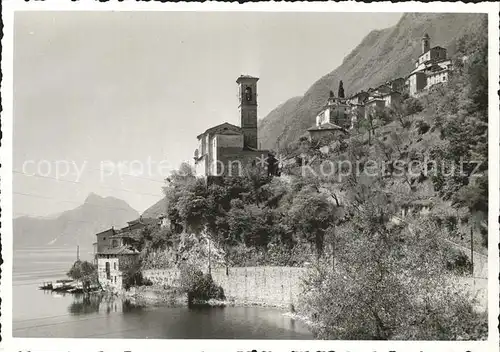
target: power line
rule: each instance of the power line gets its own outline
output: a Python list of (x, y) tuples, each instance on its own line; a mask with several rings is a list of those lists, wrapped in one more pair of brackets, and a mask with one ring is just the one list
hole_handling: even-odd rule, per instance
[(17, 170), (13, 170), (12, 172), (16, 174), (18, 174), (30, 177), (35, 177), (47, 179), (51, 179), (63, 182), (66, 182), (76, 184), (82, 183), (80, 182), (62, 179), (57, 178), (44, 175), (36, 174), (28, 174)]
[[(165, 180), (161, 181), (154, 179), (146, 177), (133, 174), (125, 173), (120, 173), (120, 175), (125, 176), (131, 177), (138, 178), (164, 184), (165, 182)], [(97, 171), (101, 172), (106, 171), (99, 168), (96, 168), (88, 167), (88, 169)]]
[[(461, 245), (443, 237), (437, 236), (437, 238), (443, 241), (451, 244), (466, 251), (466, 252), (470, 252), (472, 250), (471, 249)], [(413, 226), (420, 230), (421, 231), (425, 231), (422, 227), (412, 224), (409, 222), (397, 216), (392, 216), (396, 219), (407, 224), (409, 226)], [(489, 257), (481, 253), (474, 251), (473, 253), (487, 259)]]
[(40, 195), (35, 195), (37, 194), (18, 192), (14, 191), (11, 193), (18, 195), (37, 198), (54, 201), (57, 202), (65, 203), (69, 203), (81, 205), (86, 204), (90, 206), (92, 206), (109, 209), (119, 210), (126, 211), (130, 211), (134, 209), (132, 208), (128, 209), (126, 208), (122, 208), (106, 206), (100, 204), (86, 203), (81, 204), (83, 203), (77, 201), (63, 200), (57, 199), (57, 198)]
[[(28, 174), (15, 170), (13, 170), (13, 174), (14, 173), (22, 175), (29, 177), (36, 177), (53, 180), (58, 181), (66, 182), (76, 184), (85, 184), (83, 183), (84, 182), (67, 180), (49, 176), (36, 174)], [(164, 197), (157, 194), (155, 194), (142, 192), (138, 192), (122, 188), (110, 187), (101, 185), (97, 187), (113, 190), (128, 192), (130, 193), (142, 195), (155, 197), (159, 198), (163, 198)], [(163, 181), (153, 180), (154, 179), (149, 179), (147, 180), (163, 183)], [(142, 179), (146, 179), (148, 178), (144, 178)], [(129, 175), (132, 176), (134, 175)]]
[[(19, 174), (27, 176), (39, 177), (42, 178), (53, 179), (64, 182), (76, 183), (80, 183), (82, 182), (62, 179), (46, 175), (36, 174), (28, 174), (18, 170), (13, 170), (13, 173)], [(160, 180), (128, 173), (119, 173), (120, 176), (124, 176), (146, 180), (153, 182), (165, 184), (165, 180), (160, 181)], [(99, 168), (87, 167), (86, 167), (87, 170), (99, 171), (100, 172), (104, 172), (107, 171)]]

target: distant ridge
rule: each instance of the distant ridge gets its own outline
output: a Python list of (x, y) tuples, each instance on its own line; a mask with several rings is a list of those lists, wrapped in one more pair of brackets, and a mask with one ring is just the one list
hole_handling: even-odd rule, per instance
[(128, 205), (125, 201), (114, 197), (103, 197), (91, 192), (85, 200), (83, 204), (75, 208), (50, 217), (33, 217), (25, 216), (13, 219), (14, 248), (49, 246), (74, 246), (79, 245), (83, 248), (91, 248), (92, 244), (95, 240), (94, 235), (97, 233), (113, 226), (118, 227), (125, 226), (127, 222), (135, 219), (139, 217), (139, 213)]

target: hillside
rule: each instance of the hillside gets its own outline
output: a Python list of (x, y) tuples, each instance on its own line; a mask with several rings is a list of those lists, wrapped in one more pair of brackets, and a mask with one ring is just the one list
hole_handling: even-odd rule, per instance
[(403, 15), (401, 19), (395, 26), (382, 30), (376, 30), (369, 33), (355, 49), (346, 57), (338, 68), (322, 77), (311, 86), (301, 98), (293, 98), (275, 109), (260, 122), (259, 129), (259, 137), (262, 147), (273, 148), (289, 144), (303, 134), (307, 128), (314, 124), (315, 117), (326, 100), (330, 90), (337, 91), (339, 81), (343, 79), (346, 96), (376, 86), (391, 78), (404, 77), (414, 66), (414, 61), (420, 53), (420, 39), (425, 32), (431, 36), (431, 46), (439, 45), (448, 49), (448, 56), (454, 55), (457, 39), (467, 33), (475, 33), (478, 29), (483, 15), (477, 14), (434, 14), (414, 13)]
[(259, 121), (259, 141), (261, 142), (260, 149), (271, 149), (274, 147), (273, 142), (274, 141), (273, 136), (274, 132), (280, 130), (281, 126), (285, 124), (287, 117), (295, 111), (302, 97), (293, 97), (277, 107), (268, 114), (265, 119)]
[(142, 215), (145, 218), (157, 218), (161, 215), (167, 214), (166, 213), (166, 206), (167, 202), (166, 198), (163, 198), (157, 202), (144, 211)]
[(76, 246), (77, 244), (85, 248), (91, 248), (92, 244), (95, 240), (94, 235), (99, 232), (109, 228), (112, 226), (119, 227), (126, 225), (126, 222), (138, 218), (139, 214), (124, 201), (113, 197), (104, 197), (91, 193), (82, 205), (74, 209), (66, 211), (53, 218), (37, 218), (25, 216), (14, 219), (13, 223), (14, 243), (14, 247), (18, 248), (36, 246)]

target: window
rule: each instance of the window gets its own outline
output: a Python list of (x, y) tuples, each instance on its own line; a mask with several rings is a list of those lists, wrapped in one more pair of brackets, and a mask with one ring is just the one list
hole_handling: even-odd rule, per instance
[(252, 91), (251, 87), (246, 87), (245, 91), (245, 95), (246, 101), (252, 101)]
[(105, 264), (106, 277), (108, 281), (109, 280), (111, 279), (110, 268), (110, 264), (111, 263), (107, 262)]
[(113, 265), (114, 270), (116, 270), (116, 262), (114, 262)]

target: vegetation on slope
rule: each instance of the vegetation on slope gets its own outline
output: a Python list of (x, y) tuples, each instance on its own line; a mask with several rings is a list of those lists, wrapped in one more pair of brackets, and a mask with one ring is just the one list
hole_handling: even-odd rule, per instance
[(318, 338), (354, 339), (481, 339), (487, 336), (487, 316), (475, 309), (476, 300), (451, 281), (454, 276), (469, 274), (470, 263), (459, 248), (468, 242), (464, 237), (472, 228), (476, 250), (487, 249), (487, 212), (488, 208), (487, 175), (488, 69), (487, 30), (473, 38), (465, 36), (457, 40), (457, 55), (469, 58), (458, 66), (449, 84), (436, 87), (423, 100), (406, 99), (401, 107), (384, 111), (359, 122), (350, 137), (311, 143), (305, 138), (288, 145), (287, 152), (298, 160), (284, 169), (282, 177), (269, 177), (264, 169), (249, 168), (241, 178), (222, 178), (208, 183), (195, 177), (187, 164), (171, 176), (165, 191), (171, 228), (161, 233), (149, 234), (144, 248), (168, 249), (177, 245), (186, 234), (209, 239), (224, 257), (223, 262), (228, 265), (272, 265), (303, 266), (308, 262), (310, 268), (298, 310), (312, 321), (314, 333)]

